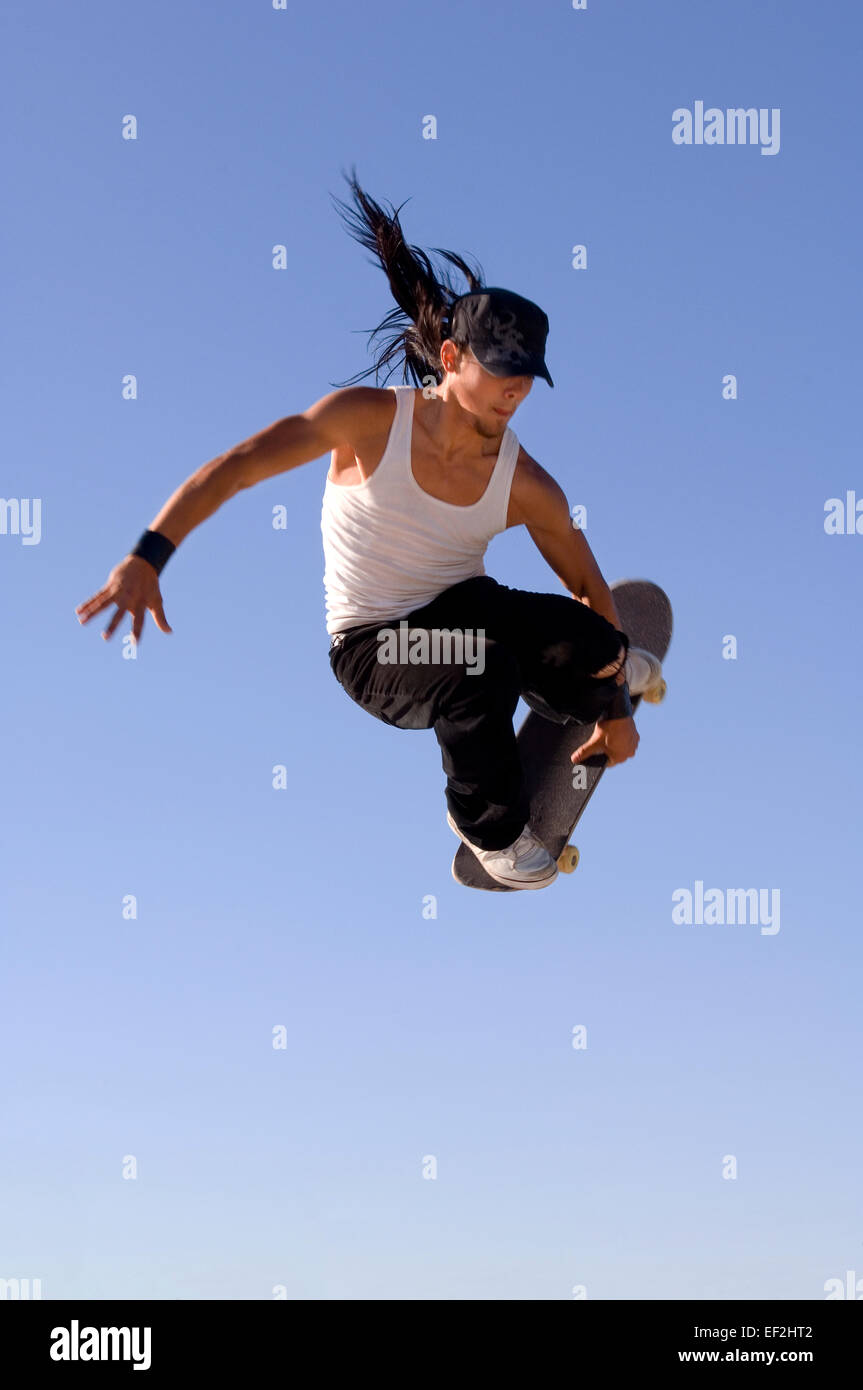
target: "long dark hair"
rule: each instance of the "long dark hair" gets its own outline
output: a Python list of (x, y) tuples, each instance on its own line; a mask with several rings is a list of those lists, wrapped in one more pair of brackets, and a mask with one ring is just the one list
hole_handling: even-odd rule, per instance
[(376, 380), (380, 370), (395, 358), (404, 357), (403, 381), (407, 382), (409, 372), (416, 386), (427, 384), (430, 375), (439, 383), (444, 375), (439, 349), (446, 338), (452, 338), (460, 348), (467, 347), (467, 339), (450, 333), (449, 314), (452, 303), (459, 295), (484, 288), (483, 272), (478, 263), (476, 272), (457, 254), (441, 248), (432, 249), (460, 270), (468, 283), (468, 290), (456, 290), (446, 272), (437, 275), (428, 256), (421, 248), (406, 244), (398, 216), (400, 208), (387, 213), (361, 189), (353, 166), (350, 176), (342, 172), (350, 187), (357, 211), (334, 197), (334, 203), (352, 236), (376, 255), (387, 277), (397, 306), (369, 335), (369, 345), (379, 335), (400, 325), (377, 355), (373, 366), (345, 382), (329, 384), (336, 386), (352, 385), (374, 372)]

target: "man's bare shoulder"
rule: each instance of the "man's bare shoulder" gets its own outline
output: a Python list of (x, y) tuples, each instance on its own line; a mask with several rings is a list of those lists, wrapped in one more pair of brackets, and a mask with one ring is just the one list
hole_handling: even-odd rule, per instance
[(519, 443), (519, 450), (511, 488), (507, 522), (508, 527), (523, 524), (541, 524), (543, 519), (559, 510), (561, 503), (568, 510), (565, 495), (560, 486), (548, 471)]
[(311, 410), (318, 411), (334, 424), (342, 444), (359, 453), (364, 443), (378, 438), (382, 431), (389, 432), (396, 409), (396, 393), (383, 386), (344, 386), (315, 403)]
[(335, 446), (358, 450), (363, 442), (375, 437), (383, 430), (389, 430), (395, 410), (395, 394), (391, 389), (363, 386), (350, 386), (335, 390), (323, 397), (303, 413), (310, 423), (320, 425), (332, 434)]
[(391, 388), (384, 388), (364, 386), (349, 386), (333, 392), (333, 396), (341, 399), (347, 409), (360, 415), (373, 417), (382, 413), (392, 412), (395, 395)]

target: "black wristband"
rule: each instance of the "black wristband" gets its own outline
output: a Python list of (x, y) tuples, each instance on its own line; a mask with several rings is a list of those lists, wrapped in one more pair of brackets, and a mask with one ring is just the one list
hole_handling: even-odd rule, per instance
[(632, 717), (632, 708), (628, 683), (626, 681), (618, 687), (608, 706), (599, 717), (599, 722), (628, 717)]
[(167, 537), (158, 532), (147, 529), (142, 535), (130, 554), (142, 558), (152, 565), (158, 575), (162, 570), (176, 547)]

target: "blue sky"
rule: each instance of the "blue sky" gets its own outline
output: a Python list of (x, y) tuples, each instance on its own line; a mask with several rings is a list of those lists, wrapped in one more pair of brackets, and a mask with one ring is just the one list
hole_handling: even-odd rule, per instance
[[(258, 3), (7, 6), (6, 423), (2, 497), (41, 499), (39, 544), (3, 533), (4, 896), (0, 1030), (4, 1052), (0, 1277), (40, 1279), (44, 1298), (234, 1298), (571, 1299), (822, 1299), (828, 1278), (863, 1277), (859, 1044), (860, 535), (826, 535), (824, 503), (863, 486), (860, 463), (859, 12), (848, 3), (568, 4), (287, 7)], [(537, 380), (512, 428), (588, 516), (587, 537), (606, 578), (649, 576), (670, 593), (676, 618), (665, 705), (641, 710), (637, 758), (609, 772), (577, 835), (582, 865), (544, 892), (481, 896), (456, 886), (435, 735), (387, 729), (348, 700), (328, 669), (319, 520), (327, 457), (242, 493), (186, 539), (161, 576), (170, 637), (147, 620), (136, 660), (123, 659), (129, 619), (107, 644), (73, 610), (98, 589), (174, 489), (200, 465), (369, 365), (365, 334), (393, 307), (385, 277), (347, 233), (331, 205), (352, 163), (366, 191), (401, 210), (408, 240), (478, 258), (487, 279), (536, 300), (550, 316), (547, 359), (556, 389)], [(781, 110), (781, 149), (673, 144), (672, 111), (695, 105)], [(705, 887), (779, 889), (782, 926), (675, 924), (671, 894)], [(486, 569), (508, 585), (560, 593), (559, 583), (521, 528), (493, 541)], [(273, 245), (288, 247), (288, 269), (272, 269)], [(588, 247), (587, 269), (571, 268), (573, 245)], [(121, 398), (125, 374), (137, 376), (138, 400)]]

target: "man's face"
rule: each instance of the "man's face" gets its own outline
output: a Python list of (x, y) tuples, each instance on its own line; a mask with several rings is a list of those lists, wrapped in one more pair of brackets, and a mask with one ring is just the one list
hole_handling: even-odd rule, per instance
[(468, 347), (464, 349), (454, 370), (448, 373), (448, 377), (457, 383), (455, 394), (462, 407), (477, 416), (477, 431), (485, 436), (501, 435), (506, 428), (512, 415), (531, 390), (534, 379), (531, 375), (502, 377), (496, 376), (486, 370)]

